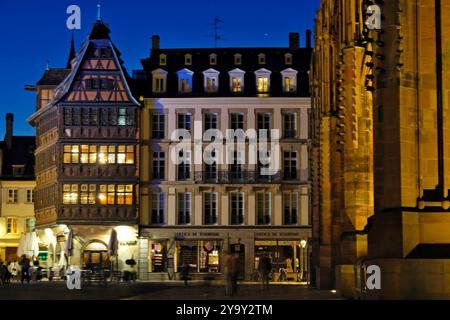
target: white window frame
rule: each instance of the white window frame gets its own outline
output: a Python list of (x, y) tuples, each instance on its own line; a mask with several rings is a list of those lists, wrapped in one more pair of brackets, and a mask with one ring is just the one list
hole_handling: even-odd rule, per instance
[[(188, 69), (184, 68), (185, 69), (182, 69), (177, 72), (178, 80), (178, 92), (184, 94), (182, 93), (187, 94), (192, 92), (193, 78), (193, 76), (194, 72)], [(182, 91), (182, 81), (187, 81), (189, 86), (188, 89), (189, 90)]]
[[(19, 232), (18, 223), (18, 219), (15, 217), (8, 217), (6, 223), (6, 233), (9, 234), (18, 234)], [(11, 233), (9, 229), (8, 231), (8, 226), (11, 225)], [(13, 227), (13, 225), (15, 227), (15, 231)]]
[[(7, 203), (10, 204), (17, 204), (18, 202), (18, 189), (17, 189), (9, 188), (11, 189), (7, 189)], [(10, 197), (12, 196), (12, 202), (10, 198)], [(11, 192), (11, 196), (10, 194)]]
[[(214, 69), (208, 69), (203, 72), (204, 80), (204, 86), (205, 92), (210, 93), (214, 93), (218, 92), (219, 88), (219, 76), (220, 72)], [(215, 86), (213, 90), (208, 90), (208, 80), (214, 80), (215, 84)]]
[[(271, 71), (264, 68), (260, 69), (255, 71), (256, 84), (257, 92), (260, 93), (266, 93), (270, 92), (271, 87), (270, 78), (272, 72)], [(262, 78), (267, 78), (267, 90), (265, 91), (259, 91), (259, 87), (258, 85), (259, 79), (264, 79)]]
[[(288, 93), (293, 93), (297, 92), (297, 77), (298, 71), (297, 71), (293, 69), (289, 68), (282, 71), (281, 72), (282, 78), (282, 82), (283, 92)], [(293, 91), (291, 91), (287, 90), (285, 83), (285, 78), (288, 78), (293, 81)]]
[(30, 204), (34, 203), (34, 190), (32, 189), (27, 189), (26, 192), (26, 203)]
[[(165, 93), (167, 89), (167, 76), (168, 72), (163, 69), (157, 69), (153, 71), (152, 72), (152, 80), (153, 78), (152, 85), (152, 91), (155, 93)], [(162, 90), (161, 88), (158, 88), (157, 81), (158, 80), (159, 80), (162, 79), (163, 86)]]
[[(237, 68), (228, 72), (230, 80), (230, 89), (231, 93), (240, 93), (244, 92), (245, 88), (244, 75), (245, 77), (245, 71), (242, 70), (238, 68)], [(240, 79), (241, 86), (241, 90), (236, 92), (234, 91), (233, 90), (233, 79), (236, 78)]]

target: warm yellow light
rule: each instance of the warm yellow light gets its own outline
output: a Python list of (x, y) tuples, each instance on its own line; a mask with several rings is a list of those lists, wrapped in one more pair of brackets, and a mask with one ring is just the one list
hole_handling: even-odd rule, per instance
[(136, 240), (136, 230), (133, 228), (129, 226), (119, 226), (114, 229), (117, 231), (118, 240), (121, 241), (129, 241)]
[(105, 153), (99, 153), (98, 156), (99, 161), (102, 165), (103, 164), (107, 163), (107, 158)]

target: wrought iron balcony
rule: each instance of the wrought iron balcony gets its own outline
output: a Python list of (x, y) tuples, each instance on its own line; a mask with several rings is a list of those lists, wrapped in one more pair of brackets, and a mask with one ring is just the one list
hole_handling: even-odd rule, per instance
[(259, 170), (251, 170), (233, 171), (225, 170), (223, 171), (198, 171), (194, 173), (194, 181), (197, 183), (222, 184), (255, 184), (262, 183), (260, 184), (271, 183), (279, 183), (284, 181), (282, 173), (278, 172), (273, 175), (261, 175)]

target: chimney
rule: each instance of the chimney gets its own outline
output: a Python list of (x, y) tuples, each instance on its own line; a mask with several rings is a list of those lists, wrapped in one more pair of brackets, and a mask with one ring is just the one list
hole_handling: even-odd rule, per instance
[(298, 32), (293, 32), (289, 33), (289, 48), (292, 49), (299, 49), (300, 43), (300, 36)]
[(306, 48), (311, 49), (312, 46), (311, 45), (312, 31), (309, 29), (307, 29), (306, 32)]
[(152, 50), (155, 50), (160, 49), (160, 36), (158, 35), (153, 35), (152, 38)]
[(5, 141), (7, 149), (11, 149), (12, 147), (13, 129), (13, 118), (14, 118), (12, 113), (7, 113), (6, 116), (6, 126)]

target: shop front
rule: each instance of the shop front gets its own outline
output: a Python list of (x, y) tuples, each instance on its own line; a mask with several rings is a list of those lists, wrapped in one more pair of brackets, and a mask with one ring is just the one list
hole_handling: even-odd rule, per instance
[(252, 280), (258, 267), (260, 257), (266, 255), (271, 259), (273, 268), (272, 281), (306, 281), (308, 273), (308, 240), (310, 236), (310, 229), (305, 228), (289, 229), (272, 229), (268, 231), (255, 228), (225, 228), (191, 229), (187, 231), (176, 228), (143, 228), (140, 233), (139, 246), (139, 280), (179, 280), (181, 271), (185, 267), (189, 267), (189, 275), (190, 279), (203, 280), (208, 279), (215, 280), (224, 279), (223, 268), (224, 257), (227, 252), (235, 254), (238, 259), (239, 279)]

